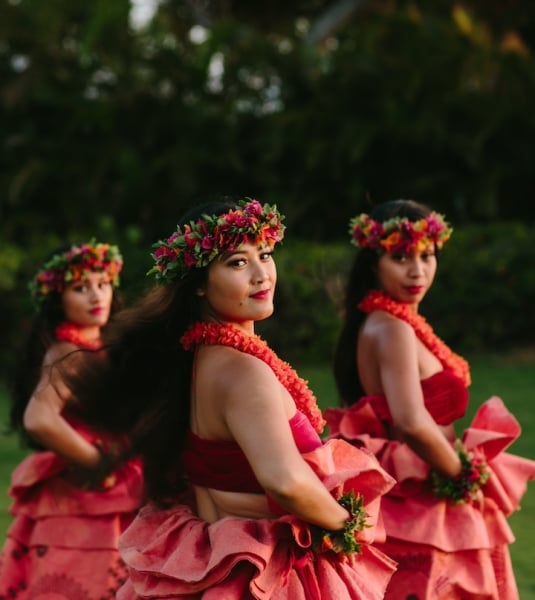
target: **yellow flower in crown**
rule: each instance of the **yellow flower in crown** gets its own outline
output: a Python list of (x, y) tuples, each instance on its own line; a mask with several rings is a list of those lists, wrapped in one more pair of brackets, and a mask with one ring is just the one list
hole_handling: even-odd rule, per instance
[(392, 253), (394, 248), (395, 248), (399, 245), (401, 237), (400, 232), (395, 231), (384, 239), (380, 240), (379, 244), (384, 251), (388, 253)]

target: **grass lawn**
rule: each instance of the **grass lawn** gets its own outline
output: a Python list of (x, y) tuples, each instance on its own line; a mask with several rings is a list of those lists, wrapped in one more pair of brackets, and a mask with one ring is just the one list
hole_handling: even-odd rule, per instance
[[(523, 435), (512, 447), (510, 451), (529, 458), (535, 459), (535, 412), (534, 408), (535, 394), (535, 351), (532, 352), (515, 353), (505, 356), (491, 355), (468, 357), (472, 368), (471, 404), (468, 413), (459, 427), (458, 431), (469, 422), (478, 406), (492, 395), (499, 395), (522, 425)], [(517, 539), (510, 547), (521, 600), (535, 600), (535, 511), (535, 482), (528, 489), (522, 503), (522, 509), (510, 517), (510, 523)], [(7, 496), (10, 474), (14, 467), (25, 454), (13, 436), (6, 436), (0, 433), (0, 490), (0, 531), (5, 532), (11, 520), (7, 512), (9, 501)], [(336, 404), (335, 387), (329, 368), (321, 367), (304, 367), (299, 369), (300, 374), (309, 381), (310, 385), (315, 392), (322, 408)], [(0, 386), (0, 423), (6, 423), (7, 403), (5, 392)]]

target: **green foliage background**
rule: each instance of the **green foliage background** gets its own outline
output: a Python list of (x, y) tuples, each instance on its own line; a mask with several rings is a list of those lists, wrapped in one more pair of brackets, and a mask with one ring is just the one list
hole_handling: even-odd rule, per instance
[[(481, 345), (533, 339), (531, 317), (522, 325), (520, 316), (533, 296), (533, 280), (525, 261), (532, 259), (528, 241), (534, 222), (535, 72), (535, 5), (520, 2), (420, 0), (307, 0), (252, 3), (245, 0), (161, 1), (153, 19), (142, 28), (133, 27), (129, 0), (57, 0), (45, 3), (34, 0), (8, 0), (0, 4), (0, 325), (0, 375), (11, 368), (15, 349), (32, 315), (25, 287), (38, 262), (57, 245), (94, 236), (119, 244), (126, 258), (122, 290), (131, 299), (144, 287), (151, 243), (172, 231), (179, 214), (192, 204), (223, 195), (253, 196), (278, 205), (287, 216), (289, 250), (295, 241), (295, 256), (281, 250), (280, 318), (267, 326), (285, 325), (277, 340), (289, 353), (310, 348), (313, 355), (328, 352), (334, 331), (332, 302), (346, 259), (342, 250), (330, 247), (345, 244), (348, 218), (378, 202), (397, 197), (413, 197), (446, 214), (458, 234), (486, 224), (459, 257), (452, 240), (439, 278), (448, 294), (434, 293), (428, 309), (450, 342)], [(341, 6), (351, 8), (343, 19), (331, 19)], [(328, 265), (316, 268), (325, 253)], [(477, 322), (463, 320), (474, 314)], [(298, 304), (304, 296), (311, 304)]]
[[(9, 378), (33, 313), (25, 285), (44, 256), (63, 243), (94, 237), (119, 244), (126, 259), (121, 288), (129, 302), (145, 287), (151, 242), (172, 232), (179, 214), (192, 204), (223, 195), (253, 196), (277, 205), (287, 216), (287, 240), (277, 252), (279, 275), (276, 314), (259, 328), (282, 356), (297, 365), (316, 364), (329, 395), (334, 389), (328, 366), (339, 327), (339, 308), (345, 275), (354, 254), (346, 236), (348, 219), (379, 201), (411, 196), (446, 214), (456, 230), (440, 258), (437, 280), (421, 309), (440, 335), (459, 352), (495, 351), (506, 356), (508, 348), (533, 346), (535, 331), (534, 169), (535, 127), (535, 3), (518, 0), (353, 0), (161, 0), (153, 19), (141, 29), (132, 26), (129, 0), (6, 0), (0, 3), (0, 394), (4, 413), (6, 396), (1, 383)], [(526, 432), (515, 446), (520, 454), (533, 457), (532, 422), (529, 400), (533, 387), (533, 354), (527, 351), (520, 365), (504, 365), (502, 359), (476, 365), (478, 402), (501, 390), (521, 420)], [(522, 512), (512, 518), (519, 540), (513, 549), (522, 598), (534, 596), (532, 540), (529, 535), (533, 504), (532, 490)], [(19, 455), (14, 438), (0, 438), (4, 487)], [(337, 9), (350, 7), (344, 19), (332, 19)]]

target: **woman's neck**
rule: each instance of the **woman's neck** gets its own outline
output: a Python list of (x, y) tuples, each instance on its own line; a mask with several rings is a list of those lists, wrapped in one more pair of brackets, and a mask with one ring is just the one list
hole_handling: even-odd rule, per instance
[(98, 349), (102, 346), (101, 337), (101, 329), (97, 326), (93, 326), (85, 327), (71, 322), (65, 321), (58, 326), (55, 331), (56, 338), (60, 341), (65, 341), (73, 344), (81, 348), (88, 349)]
[(254, 329), (255, 323), (253, 320), (241, 321), (240, 322), (236, 321), (222, 319), (211, 315), (206, 315), (202, 320), (203, 322), (208, 323), (214, 323), (223, 327), (227, 326), (236, 328), (245, 334), (249, 336), (255, 335), (255, 331)]

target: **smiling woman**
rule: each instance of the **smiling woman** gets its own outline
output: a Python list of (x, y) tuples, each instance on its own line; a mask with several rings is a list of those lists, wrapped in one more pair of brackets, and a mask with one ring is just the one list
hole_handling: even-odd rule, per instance
[(140, 503), (142, 486), (140, 462), (135, 459), (120, 461), (121, 449), (127, 446), (127, 439), (89, 428), (80, 414), (77, 404), (55, 367), (62, 359), (69, 360), (70, 368), (79, 368), (85, 351), (98, 353), (102, 346), (101, 335), (116, 305), (113, 288), (117, 285), (123, 259), (115, 246), (92, 242), (60, 249), (47, 259), (30, 284), (30, 289), (38, 310), (12, 398), (11, 423), (34, 452), (21, 462), (12, 474), (10, 492), (12, 503), (10, 511), (14, 517), (0, 561), (0, 597), (33, 598), (53, 592), (59, 598), (111, 597), (122, 580), (124, 568), (117, 550), (118, 535), (132, 518)]
[(143, 458), (147, 503), (120, 539), (120, 551), (128, 569), (127, 581), (116, 596), (121, 600), (217, 596), (231, 600), (266, 599), (292, 600), (382, 598), (395, 564), (374, 547), (380, 498), (394, 483), (373, 458), (343, 442), (323, 445), (319, 435), (325, 425), (313, 393), (290, 365), (281, 360), (255, 332), (255, 323), (272, 315), (277, 273), (272, 250), (285, 234), (278, 208), (248, 198), (235, 202), (218, 202), (193, 209), (181, 219), (175, 233), (154, 245), (154, 266), (149, 272), (161, 283), (112, 323), (106, 356), (96, 375), (93, 370), (71, 380), (88, 413), (104, 414), (94, 404), (96, 398), (109, 406), (112, 397), (121, 399), (117, 413), (106, 411), (107, 424), (132, 433), (133, 445)]
[(520, 435), (520, 425), (497, 396), (482, 404), (468, 428), (462, 434), (454, 429), (467, 410), (471, 377), (468, 362), (448, 347), (419, 313), (420, 304), (433, 283), (437, 268), (437, 255), (453, 231), (441, 215), (412, 200), (396, 200), (377, 205), (370, 215), (361, 214), (350, 221), (351, 240), (358, 248), (346, 289), (344, 321), (336, 351), (335, 375), (343, 408), (325, 410), (333, 438), (369, 448), (398, 483), (383, 497), (382, 510), (388, 539), (378, 546), (399, 563), (384, 596), (388, 600), (463, 600), (476, 597), (487, 600), (518, 600), (518, 593), (508, 547), (514, 539), (506, 518), (518, 507), (528, 480), (535, 478), (535, 462), (504, 452)]

